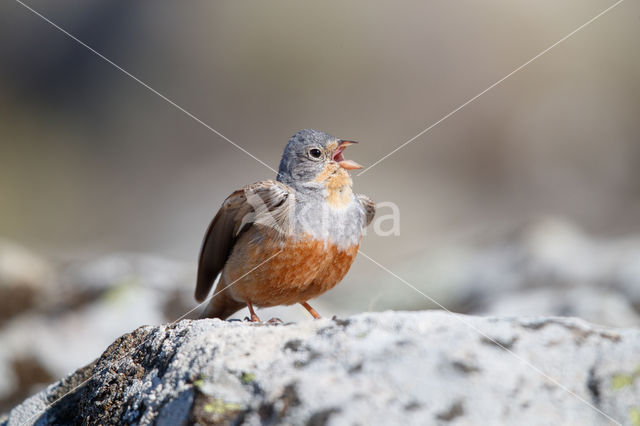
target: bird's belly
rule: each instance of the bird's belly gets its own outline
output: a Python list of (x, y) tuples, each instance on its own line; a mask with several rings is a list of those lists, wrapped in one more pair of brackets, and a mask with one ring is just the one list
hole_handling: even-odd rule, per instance
[(300, 303), (316, 297), (334, 287), (347, 273), (357, 254), (358, 244), (345, 248), (340, 248), (336, 245), (311, 238), (297, 239), (291, 238), (283, 242), (270, 241), (263, 239), (258, 243), (244, 245), (247, 249), (232, 254), (223, 271), (231, 293), (235, 299), (249, 302), (262, 307)]

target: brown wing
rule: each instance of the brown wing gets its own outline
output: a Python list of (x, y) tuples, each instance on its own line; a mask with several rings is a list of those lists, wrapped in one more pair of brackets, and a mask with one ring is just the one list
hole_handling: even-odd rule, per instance
[(195, 297), (197, 301), (202, 302), (207, 296), (215, 279), (222, 269), (231, 253), (234, 245), (240, 234), (256, 223), (273, 227), (280, 232), (286, 233), (288, 229), (289, 216), (294, 204), (293, 191), (286, 185), (278, 181), (268, 180), (249, 185), (233, 193), (225, 200), (220, 209), (208, 227), (203, 240), (199, 259)]
[(375, 215), (376, 209), (375, 203), (371, 199), (365, 195), (361, 194), (357, 194), (358, 199), (360, 202), (364, 210), (366, 219), (366, 227), (370, 224), (373, 219)]

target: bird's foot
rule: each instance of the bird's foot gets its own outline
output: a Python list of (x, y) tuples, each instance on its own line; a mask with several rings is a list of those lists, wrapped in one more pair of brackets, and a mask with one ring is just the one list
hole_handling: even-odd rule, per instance
[(280, 325), (285, 323), (280, 319), (275, 317), (270, 319), (267, 322), (267, 324), (274, 325)]
[(260, 323), (262, 322), (255, 312), (254, 313), (253, 305), (249, 302), (247, 302), (248, 307), (251, 317), (250, 316), (250, 321), (256, 323)]

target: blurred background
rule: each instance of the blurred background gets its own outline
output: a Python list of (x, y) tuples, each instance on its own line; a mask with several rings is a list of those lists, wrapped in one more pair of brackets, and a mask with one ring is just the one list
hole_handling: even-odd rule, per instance
[[(438, 304), (458, 312), (492, 315), (572, 315), (610, 326), (640, 326), (640, 2), (625, 2), (355, 180), (355, 189), (378, 201), (393, 201), (400, 209), (400, 235), (382, 237), (370, 232), (360, 249), (434, 299), (425, 298), (360, 255), (344, 282), (313, 304), (325, 317), (372, 310), (436, 308)], [(196, 262), (203, 232), (225, 197), (244, 184), (274, 177), (274, 173), (15, 1), (0, 3), (0, 413), (44, 385), (96, 358), (114, 338), (138, 326), (173, 321), (197, 305), (192, 298)], [(613, 1), (594, 0), (542, 1), (472, 0), (391, 3), (271, 1), (219, 2), (29, 1), (31, 7), (276, 169), (289, 135), (302, 128), (315, 128), (362, 142), (346, 156), (368, 166), (607, 8)], [(308, 318), (302, 307), (288, 307), (265, 312), (291, 321)]]

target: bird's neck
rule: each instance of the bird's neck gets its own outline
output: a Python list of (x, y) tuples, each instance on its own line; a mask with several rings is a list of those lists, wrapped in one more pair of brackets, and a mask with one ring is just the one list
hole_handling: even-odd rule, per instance
[(341, 168), (339, 171), (333, 174), (326, 179), (324, 194), (325, 198), (330, 206), (337, 209), (343, 208), (349, 205), (353, 199), (352, 180), (347, 171)]
[(307, 181), (296, 180), (285, 174), (279, 174), (278, 180), (292, 187), (302, 198), (311, 200), (313, 199), (326, 201), (329, 207), (336, 209), (342, 209), (348, 206), (353, 200), (352, 180), (348, 172), (337, 164), (329, 163), (326, 168), (312, 179)]

